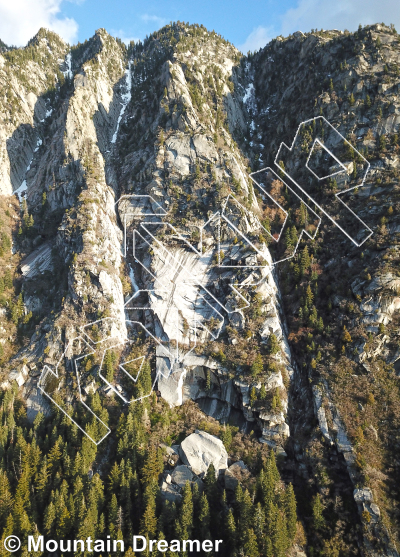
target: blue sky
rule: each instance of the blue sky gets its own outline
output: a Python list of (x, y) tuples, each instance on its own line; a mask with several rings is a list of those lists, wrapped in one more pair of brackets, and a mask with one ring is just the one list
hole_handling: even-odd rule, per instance
[(400, 0), (311, 0), (201, 0), (195, 3), (187, 0), (149, 0), (145, 3), (137, 0), (0, 0), (0, 38), (7, 44), (25, 45), (41, 26), (53, 29), (71, 44), (91, 37), (95, 30), (101, 27), (126, 41), (130, 39), (142, 39), (165, 24), (177, 20), (193, 23), (200, 23), (218, 32), (244, 52), (262, 47), (271, 39), (281, 33), (285, 36), (297, 30), (308, 31), (314, 28), (355, 30), (360, 23), (364, 25), (377, 22), (394, 23), (400, 32)]
[(275, 23), (278, 28), (280, 19), (287, 10), (295, 5), (295, 0), (276, 1), (272, 0), (239, 0), (235, 1), (213, 0), (201, 0), (197, 2), (189, 2), (185, 0), (175, 0), (171, 2), (160, 0), (151, 0), (145, 3), (135, 0), (115, 0), (111, 2), (107, 0), (86, 0), (80, 4), (75, 4), (66, 2), (63, 6), (63, 12), (79, 22), (79, 40), (86, 38), (92, 34), (99, 27), (104, 27), (113, 34), (124, 35), (120, 38), (138, 38), (142, 39), (148, 34), (171, 21), (183, 21), (191, 23), (202, 23), (207, 29), (213, 29), (237, 46), (244, 44), (249, 34), (263, 22), (263, 28), (271, 27)]

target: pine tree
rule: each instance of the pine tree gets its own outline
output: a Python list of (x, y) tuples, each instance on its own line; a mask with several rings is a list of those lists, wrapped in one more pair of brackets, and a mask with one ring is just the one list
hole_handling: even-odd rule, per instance
[(2, 470), (0, 470), (0, 527), (4, 526), (6, 519), (12, 509), (13, 501), (12, 494), (11, 496), (9, 481), (6, 473)]
[(222, 440), (227, 451), (228, 452), (229, 452), (232, 442), (233, 436), (232, 432), (232, 428), (228, 425), (224, 424), (224, 428), (221, 434), (221, 440)]
[(243, 543), (246, 538), (246, 535), (250, 526), (252, 523), (252, 516), (253, 506), (251, 498), (248, 490), (246, 489), (243, 494), (239, 503), (239, 517), (238, 524), (239, 536)]
[(106, 379), (110, 384), (113, 380), (114, 376), (113, 350), (107, 350), (107, 351), (104, 358), (103, 366), (104, 372), (103, 372)]
[(206, 391), (210, 391), (211, 389), (211, 374), (210, 370), (207, 370), (206, 375), (206, 384), (205, 389)]
[(259, 557), (259, 554), (260, 555), (256, 536), (253, 529), (249, 529), (247, 532), (245, 545), (244, 546), (244, 554), (248, 557)]
[(265, 557), (274, 557), (274, 552), (272, 542), (270, 538), (268, 536), (265, 541)]
[(300, 224), (303, 228), (306, 224), (307, 220), (307, 209), (304, 203), (301, 203), (300, 208)]
[(145, 360), (142, 367), (138, 380), (138, 393), (139, 391), (143, 394), (137, 396), (147, 396), (151, 391), (152, 382), (151, 377), (151, 369), (149, 361)]
[(231, 550), (236, 547), (236, 536), (237, 538), (235, 519), (231, 508), (229, 510), (225, 518), (224, 525), (224, 529), (228, 546)]
[(67, 507), (63, 498), (60, 498), (56, 504), (56, 513), (57, 519), (55, 527), (55, 533), (57, 537), (62, 538), (68, 533), (71, 523), (71, 517)]
[(313, 524), (315, 529), (317, 530), (321, 529), (324, 525), (325, 523), (325, 519), (323, 515), (323, 507), (321, 499), (320, 494), (317, 494), (313, 499), (312, 506)]
[(113, 492), (114, 491), (116, 490), (120, 483), (120, 479), (121, 475), (117, 462), (115, 462), (109, 474), (108, 479), (110, 483), (110, 488)]
[(267, 465), (266, 469), (261, 471), (259, 479), (259, 493), (261, 501), (265, 507), (271, 502), (273, 502), (275, 493), (275, 480), (271, 468)]
[(256, 505), (253, 522), (254, 526), (254, 530), (259, 548), (262, 550), (265, 542), (265, 515), (260, 503)]
[(310, 266), (311, 262), (307, 246), (305, 246), (302, 252), (300, 260), (300, 265), (302, 273), (303, 274), (307, 271)]
[(159, 476), (163, 469), (163, 459), (161, 450), (153, 446), (151, 446), (147, 454), (147, 456), (142, 469), (142, 482), (144, 486), (154, 486), (157, 484)]
[(352, 341), (352, 338), (349, 332), (346, 327), (345, 325), (343, 328), (342, 336), (342, 340), (344, 343), (348, 343)]
[(193, 504), (191, 487), (189, 482), (186, 482), (183, 491), (183, 496), (182, 503), (179, 515), (179, 535), (180, 539), (190, 539), (192, 529), (193, 525)]
[(58, 468), (58, 467), (61, 461), (62, 451), (61, 452), (62, 440), (60, 436), (59, 436), (48, 456), (48, 469), (52, 471), (51, 472), (53, 475)]
[(257, 399), (257, 392), (255, 387), (253, 386), (250, 390), (250, 406), (253, 407)]
[(263, 219), (261, 223), (265, 230), (270, 233), (271, 231), (271, 227), (270, 220), (267, 214), (264, 219)]
[(288, 536), (290, 541), (293, 541), (296, 533), (297, 514), (296, 507), (296, 500), (292, 484), (290, 483), (287, 487), (285, 491), (284, 502), (284, 507), (286, 515), (286, 520)]
[(294, 247), (296, 246), (298, 242), (298, 238), (296, 226), (295, 228), (294, 224), (291, 228), (291, 240)]
[(270, 450), (269, 456), (267, 464), (267, 469), (271, 472), (273, 480), (276, 483), (280, 481), (280, 476), (276, 463), (275, 452), (272, 450)]
[(271, 333), (269, 340), (268, 347), (270, 354), (274, 355), (275, 354), (280, 351), (280, 345), (276, 336), (274, 333)]
[(286, 249), (290, 251), (290, 253), (293, 249), (294, 245), (292, 239), (291, 229), (289, 228), (287, 228), (285, 235), (285, 241)]
[(109, 508), (108, 515), (108, 519), (109, 529), (114, 535), (116, 526), (118, 510), (118, 503), (117, 498), (115, 493), (113, 493), (112, 496)]
[(56, 516), (55, 510), (54, 506), (52, 502), (50, 502), (44, 513), (44, 530), (48, 536), (51, 533)]
[(251, 376), (256, 377), (263, 372), (264, 367), (262, 355), (258, 353), (251, 367)]
[(74, 498), (72, 493), (70, 493), (68, 497), (67, 504), (68, 514), (69, 512), (71, 526), (75, 523), (76, 515)]
[(130, 483), (128, 477), (127, 478), (124, 473), (121, 480), (121, 499), (123, 511), (124, 516), (126, 517), (124, 533), (127, 538), (131, 538), (133, 534), (131, 516), (132, 518), (132, 503), (130, 489)]
[(198, 518), (200, 525), (200, 536), (202, 540), (210, 538), (210, 512), (209, 507), (208, 500), (205, 494), (206, 493), (202, 493), (200, 501), (200, 505), (199, 518)]
[(207, 471), (206, 475), (204, 479), (206, 493), (207, 497), (210, 502), (210, 498), (214, 498), (217, 487), (216, 472), (213, 463), (211, 463)]
[(306, 303), (308, 307), (310, 307), (313, 301), (314, 297), (310, 286), (309, 283), (306, 290), (305, 299)]
[(195, 522), (197, 522), (199, 517), (200, 509), (201, 494), (199, 488), (199, 483), (195, 482), (192, 488), (192, 493), (193, 507), (195, 519)]
[(289, 545), (287, 532), (286, 521), (285, 515), (279, 509), (276, 514), (275, 532), (272, 538), (272, 544), (274, 549), (274, 553), (275, 557), (286, 557)]
[(140, 530), (142, 535), (146, 536), (150, 539), (154, 538), (157, 528), (156, 507), (155, 490), (150, 486), (146, 489), (145, 496), (145, 510), (141, 520), (141, 526)]

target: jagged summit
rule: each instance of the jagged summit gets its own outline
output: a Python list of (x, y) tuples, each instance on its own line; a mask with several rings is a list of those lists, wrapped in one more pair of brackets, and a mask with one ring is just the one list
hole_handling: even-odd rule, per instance
[(33, 38), (28, 41), (27, 46), (28, 47), (36, 45), (39, 45), (41, 41), (46, 40), (50, 46), (53, 44), (58, 45), (62, 44), (65, 45), (67, 44), (58, 34), (46, 28), (41, 27)]

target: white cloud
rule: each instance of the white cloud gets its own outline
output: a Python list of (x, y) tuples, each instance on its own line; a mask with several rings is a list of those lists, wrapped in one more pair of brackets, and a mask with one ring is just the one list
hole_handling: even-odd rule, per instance
[(263, 47), (276, 35), (273, 31), (273, 27), (267, 27), (259, 26), (250, 33), (243, 44), (237, 47), (242, 53), (247, 54), (248, 51), (253, 51), (258, 50)]
[(76, 39), (78, 28), (77, 22), (73, 19), (65, 17), (60, 17), (62, 0), (0, 0), (0, 39), (9, 45), (25, 45), (38, 31), (42, 27), (48, 28), (57, 33), (66, 41), (71, 43)]
[(299, 0), (296, 8), (289, 9), (283, 16), (282, 21), (282, 34), (286, 36), (294, 31), (299, 30), (306, 32), (312, 29), (325, 29), (356, 30), (359, 24), (365, 25), (383, 22), (387, 24), (394, 23), (397, 29), (400, 30), (400, 2), (395, 0), (345, 0)]
[(140, 16), (142, 21), (146, 22), (147, 23), (155, 23), (158, 27), (162, 27), (168, 23), (168, 19), (154, 15), (144, 14)]
[(127, 35), (125, 31), (121, 29), (116, 30), (111, 28), (110, 33), (113, 37), (117, 37), (120, 38), (127, 46), (132, 40), (136, 43), (140, 40), (139, 38), (135, 36)]

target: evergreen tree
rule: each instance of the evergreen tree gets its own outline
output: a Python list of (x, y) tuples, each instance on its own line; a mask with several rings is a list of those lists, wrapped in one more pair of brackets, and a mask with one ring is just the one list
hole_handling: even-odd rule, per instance
[(325, 519), (323, 515), (323, 507), (321, 499), (319, 492), (313, 499), (312, 506), (313, 523), (315, 530), (319, 530), (323, 527), (325, 523)]
[(348, 343), (352, 341), (352, 338), (349, 332), (346, 327), (345, 325), (343, 328), (342, 339), (342, 340), (344, 343)]
[(225, 518), (224, 525), (224, 530), (226, 534), (226, 538), (228, 547), (231, 551), (236, 547), (237, 536), (236, 527), (235, 521), (232, 509), (229, 510)]
[(206, 493), (202, 493), (200, 501), (199, 521), (200, 525), (200, 535), (201, 539), (210, 539), (210, 528), (209, 530), (210, 522), (210, 514), (208, 500), (205, 494)]
[(275, 557), (286, 557), (289, 545), (287, 531), (285, 515), (278, 509), (275, 516), (276, 521), (275, 524), (275, 530), (272, 539), (272, 544), (274, 549), (274, 553)]
[(147, 454), (142, 470), (142, 482), (144, 486), (155, 486), (158, 482), (158, 478), (164, 467), (163, 463), (163, 459), (161, 450), (153, 446), (151, 446)]
[(301, 254), (300, 262), (300, 266), (302, 274), (303, 274), (309, 269), (311, 262), (307, 246), (305, 246)]
[(255, 508), (253, 524), (254, 524), (254, 532), (256, 536), (258, 546), (262, 552), (265, 542), (265, 515), (260, 503), (258, 503)]
[(286, 515), (286, 519), (287, 529), (289, 540), (293, 541), (296, 534), (297, 513), (296, 504), (296, 500), (292, 484), (289, 484), (285, 490), (284, 503), (284, 507)]
[(276, 336), (274, 333), (271, 333), (269, 340), (268, 346), (270, 354), (276, 354), (280, 349), (280, 345)]
[(205, 491), (209, 502), (216, 499), (215, 498), (217, 490), (217, 485), (216, 472), (213, 463), (211, 463), (207, 471), (206, 475), (204, 479), (205, 487)]
[(250, 406), (253, 407), (257, 399), (257, 392), (255, 387), (253, 386), (250, 390)]
[(151, 391), (152, 382), (151, 377), (151, 369), (149, 361), (145, 360), (142, 367), (138, 380), (138, 386), (143, 395), (148, 395)]
[(183, 491), (183, 495), (181, 508), (179, 514), (179, 519), (178, 523), (177, 534), (180, 539), (190, 539), (193, 526), (193, 504), (191, 487), (189, 482), (186, 482)]
[(155, 490), (150, 486), (146, 489), (145, 496), (145, 510), (141, 522), (141, 526), (140, 530), (142, 535), (146, 536), (150, 539), (154, 538), (156, 531), (157, 527), (156, 508), (156, 503)]
[(221, 434), (221, 440), (222, 440), (227, 451), (228, 452), (229, 452), (232, 442), (233, 438), (233, 434), (232, 429), (229, 425), (224, 425), (224, 428)]
[(292, 240), (292, 236), (291, 229), (289, 228), (286, 229), (285, 237), (285, 241), (286, 249), (290, 251), (290, 253), (293, 249), (294, 245)]
[(267, 463), (267, 468), (271, 473), (273, 480), (275, 484), (280, 480), (280, 476), (276, 463), (275, 453), (271, 448), (269, 455), (269, 457)]
[(12, 493), (11, 495), (9, 482), (6, 472), (0, 469), (0, 527), (3, 528), (5, 524), (7, 518), (12, 508), (13, 502)]
[(271, 539), (268, 536), (265, 541), (265, 557), (274, 557), (274, 551)]
[(308, 283), (305, 296), (305, 301), (308, 307), (310, 307), (313, 301), (314, 297), (310, 286)]
[(262, 355), (258, 353), (254, 361), (251, 366), (251, 376), (256, 377), (263, 372), (264, 367)]
[(49, 535), (52, 531), (53, 526), (56, 516), (55, 510), (54, 506), (52, 502), (50, 502), (44, 513), (44, 530), (47, 535)]
[(248, 557), (259, 557), (260, 554), (259, 551), (257, 543), (257, 539), (253, 529), (251, 527), (247, 532), (245, 545), (244, 546), (244, 554)]
[(253, 506), (251, 498), (249, 493), (247, 489), (243, 493), (243, 495), (239, 503), (239, 515), (238, 524), (239, 536), (243, 543), (244, 541), (248, 530), (252, 523), (252, 516)]
[(168, 501), (164, 501), (163, 504), (161, 513), (158, 522), (158, 530), (162, 530), (168, 538), (172, 538), (175, 534), (174, 527), (177, 516), (176, 504)]
[(110, 383), (113, 381), (115, 369), (114, 371), (114, 359), (113, 354), (114, 354), (112, 350), (107, 350), (107, 351), (104, 357), (103, 368), (103, 373), (107, 381)]
[(118, 511), (118, 503), (117, 498), (115, 493), (113, 493), (111, 499), (108, 515), (108, 519), (110, 534), (112, 531), (115, 536), (116, 531), (116, 527)]

